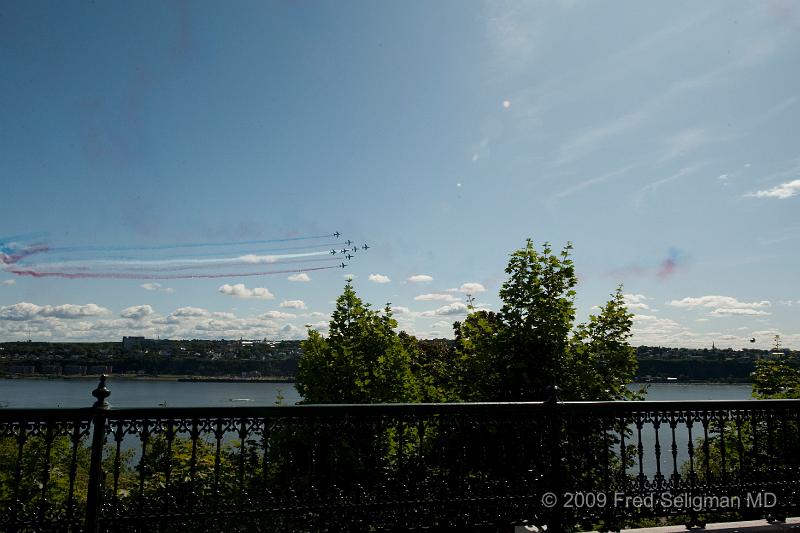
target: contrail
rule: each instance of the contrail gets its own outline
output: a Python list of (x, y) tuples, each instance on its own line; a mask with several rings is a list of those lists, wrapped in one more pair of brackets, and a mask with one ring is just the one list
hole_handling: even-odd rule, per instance
[[(254, 254), (263, 254), (275, 252), (288, 252), (304, 250), (316, 250), (329, 252), (332, 249), (338, 249), (342, 247), (342, 242), (328, 242), (324, 243), (296, 246), (259, 248), (248, 252)], [(221, 251), (194, 253), (190, 255), (186, 255), (178, 253), (172, 254), (165, 254), (161, 257), (179, 259), (183, 257), (199, 258), (208, 257), (217, 257), (229, 255), (234, 252), (229, 250), (225, 251)], [(103, 254), (107, 259), (129, 260), (137, 260), (137, 257), (129, 254)], [(67, 261), (67, 259), (57, 258), (61, 260)]]
[(194, 248), (245, 245), (251, 245), (275, 243), (330, 238), (334, 234), (326, 234), (322, 235), (297, 237), (290, 237), (278, 239), (271, 239), (240, 241), (229, 241), (198, 243), (172, 243), (146, 246), (138, 245), (113, 245), (91, 246), (73, 246), (52, 248), (51, 251), (56, 252), (81, 252), (92, 251), (96, 252), (111, 251), (137, 251), (160, 250)]
[[(332, 242), (330, 238), (339, 236), (338, 232), (333, 234), (231, 242), (178, 243), (147, 246), (129, 245), (56, 247), (44, 242), (24, 242), (23, 238), (32, 236), (0, 237), (0, 268), (10, 274), (40, 278), (51, 277), (70, 279), (116, 279), (161, 280), (203, 278), (243, 277), (324, 270), (346, 265), (329, 264), (340, 259), (327, 255), (340, 246), (351, 246), (352, 241)], [(270, 246), (256, 254), (247, 249), (248, 245), (311, 240), (322, 240), (322, 242), (292, 246)], [(198, 253), (194, 251), (206, 247), (224, 247), (220, 250)], [(112, 252), (123, 252), (129, 257), (120, 257)], [(311, 263), (323, 263), (318, 266), (302, 266)], [(293, 268), (281, 268), (289, 264), (298, 264)], [(218, 269), (213, 273), (208, 273), (208, 269)], [(70, 255), (82, 252), (84, 256)], [(262, 254), (267, 251), (279, 253)]]
[(248, 277), (278, 274), (316, 271), (340, 268), (338, 264), (329, 266), (251, 272), (202, 274), (194, 273), (188, 274), (148, 274), (105, 272), (84, 272), (80, 273), (60, 272), (42, 272), (30, 270), (7, 269), (8, 272), (22, 276), (28, 276), (36, 278), (48, 278), (52, 277), (70, 279), (120, 279), (143, 280), (164, 280), (187, 279), (214, 279), (232, 277)]
[(81, 271), (89, 271), (94, 267), (115, 271), (134, 272), (167, 272), (193, 270), (193, 269), (204, 270), (215, 268), (227, 268), (247, 266), (253, 266), (261, 264), (280, 265), (298, 263), (306, 263), (336, 261), (338, 259), (329, 257), (306, 257), (278, 259), (271, 261), (256, 261), (238, 260), (225, 262), (221, 261), (207, 262), (187, 262), (173, 261), (168, 264), (157, 262), (150, 264), (146, 262), (112, 262), (100, 261), (89, 263), (41, 263), (29, 265), (16, 265), (17, 270), (30, 270), (39, 272), (56, 271), (70, 272)]

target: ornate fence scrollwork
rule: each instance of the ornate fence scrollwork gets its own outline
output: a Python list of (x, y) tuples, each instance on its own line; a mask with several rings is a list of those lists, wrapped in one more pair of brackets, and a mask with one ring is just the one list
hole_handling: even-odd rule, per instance
[[(709, 518), (782, 518), (797, 511), (800, 486), (800, 400), (674, 402), (558, 402), (360, 405), (315, 405), (262, 407), (110, 409), (104, 382), (95, 391), (97, 402), (89, 409), (0, 409), (0, 531), (362, 531), (497, 527), (548, 525), (549, 532), (585, 527), (613, 530), (665, 516), (697, 526)], [(719, 504), (739, 500), (739, 507)]]

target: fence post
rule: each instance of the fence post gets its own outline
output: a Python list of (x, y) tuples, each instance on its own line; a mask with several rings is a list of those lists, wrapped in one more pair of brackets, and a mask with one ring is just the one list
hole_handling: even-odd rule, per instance
[(105, 400), (110, 396), (110, 392), (105, 385), (107, 375), (103, 374), (100, 378), (99, 386), (91, 393), (96, 399), (92, 407), (92, 430), (91, 457), (87, 497), (85, 531), (89, 533), (97, 533), (99, 529), (99, 520), (102, 501), (102, 480), (103, 476), (102, 469), (103, 448), (105, 441), (105, 437), (107, 414), (105, 414), (110, 404)]
[(551, 507), (547, 527), (548, 532), (560, 533), (566, 530), (564, 502), (564, 492), (562, 460), (563, 451), (561, 437), (563, 421), (558, 397), (559, 387), (555, 384), (550, 391), (550, 396), (547, 401), (549, 424), (548, 430), (550, 439), (550, 477), (548, 485), (550, 492), (556, 497), (552, 500), (556, 503)]

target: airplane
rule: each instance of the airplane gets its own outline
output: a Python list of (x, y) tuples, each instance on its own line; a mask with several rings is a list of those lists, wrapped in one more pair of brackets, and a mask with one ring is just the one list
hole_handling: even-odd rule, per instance
[(337, 238), (339, 238), (340, 234), (340, 232), (336, 231), (338, 232), (336, 232), (332, 235)]
[(348, 254), (345, 257), (349, 260), (350, 260), (354, 257), (352, 255)]
[(334, 255), (338, 252), (335, 250), (331, 250), (330, 253), (332, 255)]
[(345, 244), (349, 246), (350, 245), (352, 244), (352, 241), (348, 239), (349, 240), (345, 241)]
[(368, 250), (370, 247), (366, 244), (365, 243), (362, 247), (364, 250)]
[(342, 268), (344, 268), (348, 265), (344, 263), (341, 263), (340, 266)]
[(348, 251), (348, 249), (343, 249), (340, 251), (342, 254), (346, 254)]
[(355, 253), (356, 252), (358, 251), (358, 247), (356, 246), (355, 246), (350, 250)]

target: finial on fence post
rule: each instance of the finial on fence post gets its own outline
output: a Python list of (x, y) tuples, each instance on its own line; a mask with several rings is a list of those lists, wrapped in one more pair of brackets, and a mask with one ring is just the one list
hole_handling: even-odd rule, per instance
[(100, 513), (103, 496), (102, 491), (103, 469), (102, 462), (103, 448), (106, 438), (106, 426), (109, 404), (106, 400), (111, 394), (110, 390), (106, 387), (106, 375), (102, 373), (98, 387), (91, 393), (96, 399), (91, 412), (92, 436), (91, 454), (86, 504), (86, 515), (84, 529), (87, 533), (98, 533)]
[(548, 395), (547, 402), (553, 404), (557, 403), (559, 400), (558, 396), (560, 389), (556, 384), (552, 386), (547, 388)]
[(110, 390), (106, 387), (106, 375), (102, 373), (99, 384), (97, 388), (93, 390), (91, 394), (97, 399), (93, 405), (94, 408), (99, 408), (106, 409), (109, 407), (109, 403), (106, 400), (111, 394)]

